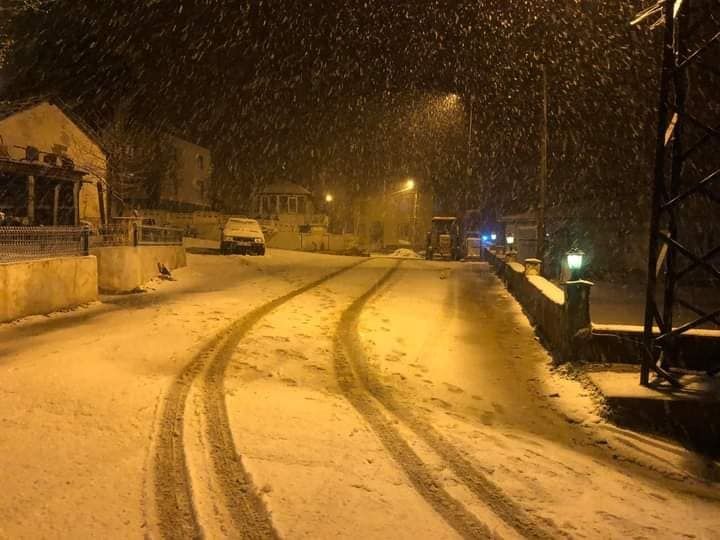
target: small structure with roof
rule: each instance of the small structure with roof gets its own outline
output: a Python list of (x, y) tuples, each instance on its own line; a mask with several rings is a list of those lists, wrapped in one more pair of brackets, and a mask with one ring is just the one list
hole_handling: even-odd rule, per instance
[(29, 225), (77, 225), (82, 220), (98, 225), (102, 222), (106, 201), (103, 195), (107, 166), (107, 157), (90, 130), (63, 107), (44, 99), (34, 99), (14, 102), (0, 102), (0, 210), (5, 216), (6, 223)]
[(284, 181), (267, 185), (258, 191), (253, 200), (253, 212), (261, 221), (274, 222), (278, 230), (290, 230), (297, 231), (306, 226), (327, 226), (327, 216), (323, 214), (316, 214), (316, 208), (312, 194), (309, 190), (298, 184), (288, 181)]

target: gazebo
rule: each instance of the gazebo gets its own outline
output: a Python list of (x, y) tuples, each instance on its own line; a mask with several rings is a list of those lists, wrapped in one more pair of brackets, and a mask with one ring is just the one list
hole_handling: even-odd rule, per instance
[(296, 183), (287, 181), (271, 184), (266, 186), (260, 190), (256, 197), (255, 206), (257, 213), (261, 218), (270, 219), (285, 215), (297, 215), (304, 216), (313, 214), (314, 210), (312, 200), (312, 195), (310, 191)]

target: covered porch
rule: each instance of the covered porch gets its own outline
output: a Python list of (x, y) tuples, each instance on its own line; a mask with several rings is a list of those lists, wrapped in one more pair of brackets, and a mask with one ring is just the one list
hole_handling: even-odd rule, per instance
[[(82, 183), (91, 183), (83, 179), (87, 172), (71, 168), (55, 166), (42, 163), (0, 159), (0, 210), (4, 215), (4, 219), (0, 220), (0, 225), (11, 226), (78, 226), (80, 222), (80, 192)], [(103, 199), (100, 191), (99, 197), (101, 206)]]

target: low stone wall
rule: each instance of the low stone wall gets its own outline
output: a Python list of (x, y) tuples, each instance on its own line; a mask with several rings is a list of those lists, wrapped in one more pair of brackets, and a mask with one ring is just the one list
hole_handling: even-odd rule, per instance
[(158, 274), (158, 263), (162, 263), (170, 270), (186, 266), (186, 254), (183, 246), (116, 246), (95, 248), (90, 251), (97, 257), (97, 272), (99, 289), (104, 292), (116, 293), (136, 290)]
[[(558, 359), (607, 364), (640, 364), (646, 351), (643, 341), (643, 328), (639, 326), (591, 324), (589, 316), (589, 298), (576, 298), (576, 305), (569, 304), (564, 291), (539, 275), (525, 275), (525, 267), (519, 263), (509, 262), (491, 252), (486, 252), (487, 258), (498, 274), (505, 282), (509, 291), (514, 295)], [(720, 356), (720, 332), (707, 330), (692, 330), (677, 337), (678, 364), (686, 368), (701, 371), (712, 369)]]
[(0, 323), (32, 315), (45, 314), (98, 300), (98, 283), (97, 262), (95, 256), (69, 256), (0, 264)]
[(348, 250), (357, 245), (357, 238), (353, 235), (348, 235), (324, 233), (316, 234), (287, 231), (279, 231), (267, 237), (267, 247), (274, 248), (291, 250), (312, 251), (320, 251), (325, 252), (329, 251), (341, 253)]
[(526, 276), (524, 266), (517, 263), (507, 263), (502, 259), (490, 252), (486, 252), (489, 261), (501, 279), (505, 282), (508, 289), (522, 306), (528, 316), (536, 326), (537, 331), (556, 354), (563, 356), (569, 352), (570, 341), (567, 320), (564, 303), (564, 293), (557, 286), (540, 276)]

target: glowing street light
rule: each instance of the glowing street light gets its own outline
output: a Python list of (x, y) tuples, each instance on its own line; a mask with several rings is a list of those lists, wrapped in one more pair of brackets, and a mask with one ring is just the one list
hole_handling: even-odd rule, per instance
[(414, 179), (410, 178), (406, 181), (405, 185), (405, 189), (408, 191), (413, 190), (415, 187), (415, 183)]
[(329, 193), (328, 192), (325, 196), (325, 202), (329, 203), (333, 202), (333, 195)]
[(514, 244), (515, 239), (513, 235), (511, 234), (506, 236), (506, 243), (509, 248), (511, 248)]
[(497, 239), (497, 234), (495, 233), (491, 233), (490, 238), (494, 243)]
[(578, 249), (573, 248), (566, 253), (567, 264), (571, 274), (571, 280), (574, 281), (579, 279), (583, 264), (584, 252)]

